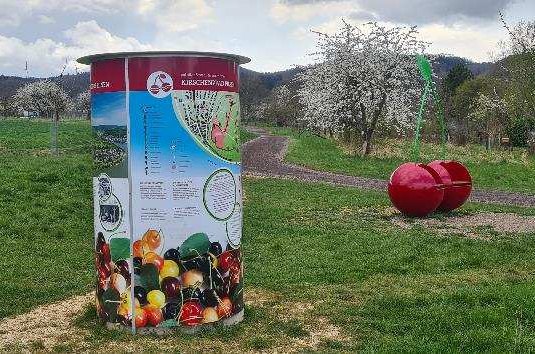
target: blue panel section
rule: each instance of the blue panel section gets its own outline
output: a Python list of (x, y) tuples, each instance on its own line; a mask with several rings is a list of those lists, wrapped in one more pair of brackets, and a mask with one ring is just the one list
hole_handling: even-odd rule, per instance
[(164, 98), (154, 98), (149, 92), (130, 92), (130, 122), (132, 170), (137, 174), (144, 170), (146, 175), (160, 178), (181, 176), (188, 177), (208, 176), (215, 170), (222, 168), (230, 169), (234, 174), (240, 174), (240, 165), (227, 162), (198, 145), (194, 138), (180, 123), (173, 108), (171, 95)]

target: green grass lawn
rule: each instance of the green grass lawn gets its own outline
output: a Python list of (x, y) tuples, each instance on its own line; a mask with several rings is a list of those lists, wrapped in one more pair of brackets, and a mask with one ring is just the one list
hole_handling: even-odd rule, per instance
[[(290, 136), (291, 141), (286, 161), (317, 169), (358, 176), (388, 179), (397, 166), (404, 162), (409, 161), (412, 141), (407, 140), (381, 139), (375, 140), (375, 151), (369, 156), (365, 157), (349, 153), (332, 140), (323, 138), (306, 133), (300, 134), (288, 128), (269, 128), (274, 134)], [(456, 146), (448, 144), (448, 158), (460, 161), (469, 168), (476, 188), (535, 193), (535, 186), (533, 182), (535, 174), (535, 157), (529, 157), (522, 148), (513, 151), (495, 150), (487, 153), (483, 146), (476, 145)], [(422, 143), (422, 162), (428, 162), (440, 158), (440, 148), (438, 144)]]
[[(46, 155), (51, 146), (50, 139), (52, 126), (50, 122), (45, 120), (40, 120), (2, 119), (0, 122), (0, 151), (3, 155), (7, 154)], [(68, 120), (60, 123), (60, 128), (58, 132), (58, 146), (65, 153), (71, 154), (80, 152), (89, 154), (91, 146), (91, 133), (89, 120)]]
[[(245, 223), (248, 285), (282, 292), (297, 301), (318, 304), (310, 316), (325, 316), (343, 328), (356, 341), (348, 349), (403, 351), (493, 350), (502, 352), (509, 348), (526, 349), (535, 346), (535, 289), (532, 285), (535, 263), (531, 260), (535, 253), (534, 235), (510, 237), (498, 234), (491, 242), (473, 240), (462, 237), (441, 237), (431, 230), (416, 227), (408, 231), (399, 229), (380, 217), (380, 211), (389, 205), (386, 198), (379, 194), (349, 189), (270, 180), (247, 183), (248, 201)], [(478, 210), (479, 206), (471, 203), (469, 213)]]
[[(0, 267), (3, 271), (0, 280), (0, 318), (24, 312), (33, 306), (92, 289), (93, 265), (91, 254), (93, 235), (91, 178), (92, 173), (90, 122), (81, 120), (61, 122), (59, 134), (60, 157), (50, 156), (50, 122), (43, 120), (0, 120), (0, 207), (0, 236), (4, 257), (0, 258)], [(242, 134), (247, 140), (255, 136), (246, 132)]]
[[(245, 204), (243, 245), (245, 258), (245, 291), (247, 304), (245, 321), (237, 326), (190, 335), (132, 337), (121, 332), (109, 331), (96, 324), (93, 306), (76, 319), (75, 324), (83, 335), (79, 341), (65, 341), (55, 350), (112, 349), (194, 351), (208, 350), (224, 351), (308, 349), (299, 346), (316, 338), (313, 349), (323, 351), (423, 351), (529, 351), (535, 349), (535, 233), (520, 235), (483, 231), (491, 239), (485, 240), (444, 234), (416, 225), (406, 229), (391, 223), (388, 199), (384, 194), (326, 185), (267, 179), (246, 179), (244, 183)], [(28, 149), (16, 154), (12, 150), (10, 154), (1, 154), (2, 182), (0, 186), (0, 251), (3, 255), (0, 279), (0, 317), (22, 313), (38, 305), (88, 292), (93, 288), (91, 174), (89, 153), (66, 152), (59, 157), (35, 156)], [(454, 215), (467, 215), (483, 211), (506, 212), (535, 215), (535, 209), (471, 204)], [(20, 133), (18, 145), (21, 149), (47, 148), (30, 141), (42, 123), (25, 123), (27, 134)], [(63, 125), (65, 138), (82, 127), (85, 122)], [(0, 147), (11, 141), (10, 136), (0, 135)]]
[(59, 157), (49, 156), (50, 136), (50, 123), (45, 122), (0, 121), (0, 206), (0, 235), (2, 247), (0, 286), (0, 317), (21, 313), (36, 305), (91, 289), (90, 283), (94, 273), (91, 255), (92, 242), (92, 219), (91, 180), (92, 168), (90, 152), (90, 131), (88, 122), (79, 121), (62, 123), (59, 138), (59, 146), (64, 149)]

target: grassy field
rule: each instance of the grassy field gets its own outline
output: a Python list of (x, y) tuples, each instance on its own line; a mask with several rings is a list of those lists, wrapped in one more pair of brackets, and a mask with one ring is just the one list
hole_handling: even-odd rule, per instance
[[(50, 123), (45, 121), (0, 120), (0, 162), (1, 166), (0, 189), (0, 238), (2, 242), (2, 253), (7, 256), (0, 258), (0, 265), (4, 270), (0, 279), (0, 288), (4, 290), (0, 296), (0, 318), (24, 312), (33, 306), (92, 289), (93, 263), (91, 256), (92, 240), (92, 195), (90, 182), (92, 174), (91, 141), (91, 129), (88, 121), (67, 121), (60, 124), (59, 139), (60, 157), (50, 156)], [(255, 136), (243, 130), (242, 137), (245, 141)], [(42, 282), (45, 271), (48, 278)], [(63, 258), (64, 254), (69, 254), (69, 258)]]
[[(81, 336), (76, 341), (63, 341), (53, 349), (60, 351), (85, 349), (171, 351), (317, 350), (325, 352), (382, 351), (489, 351), (498, 352), (535, 350), (535, 338), (535, 233), (515, 234), (497, 231), (487, 227), (475, 227), (471, 232), (481, 237), (442, 233), (433, 227), (425, 227), (412, 220), (401, 219), (408, 227), (400, 227), (386, 197), (380, 193), (292, 181), (245, 179), (245, 204), (243, 244), (246, 262), (246, 317), (244, 322), (232, 328), (219, 328), (194, 335), (132, 337), (121, 332), (109, 331), (96, 323), (94, 307), (90, 306), (75, 319), (74, 326)], [(3, 272), (0, 276), (0, 317), (23, 313), (38, 305), (88, 292), (92, 289), (92, 216), (90, 153), (80, 150), (67, 150), (59, 157), (46, 157), (46, 123), (7, 123), (18, 138), (5, 133), (0, 120), (0, 145), (5, 151), (0, 158), (2, 166), (0, 233)], [(436, 219), (443, 220), (486, 212), (535, 215), (534, 209), (491, 206), (471, 203), (457, 213)], [(62, 125), (62, 136), (76, 146), (85, 146), (90, 135), (87, 123), (75, 122)], [(40, 349), (43, 345), (37, 342), (31, 348)], [(41, 140), (41, 145), (32, 139), (34, 135)]]
[[(290, 136), (291, 142), (286, 160), (290, 162), (316, 169), (359, 176), (388, 179), (397, 166), (404, 162), (409, 161), (412, 141), (407, 140), (379, 139), (375, 141), (375, 149), (370, 156), (364, 157), (353, 154), (331, 140), (306, 133), (300, 134), (293, 130), (286, 128), (269, 128), (274, 134)], [(513, 151), (495, 150), (488, 152), (482, 146), (476, 145), (458, 146), (448, 144), (448, 158), (460, 161), (468, 167), (472, 175), (475, 187), (482, 189), (491, 189), (535, 193), (535, 184), (532, 179), (535, 174), (535, 157), (530, 157), (521, 148)], [(428, 162), (440, 158), (440, 148), (437, 144), (423, 143), (421, 149), (423, 162)]]
[(0, 121), (0, 163), (1, 167), (0, 186), (0, 234), (2, 249), (0, 286), (2, 290), (0, 297), (0, 317), (23, 312), (35, 305), (91, 289), (90, 282), (94, 273), (90, 250), (92, 246), (92, 208), (90, 179), (92, 171), (90, 148), (90, 131), (88, 122), (80, 121), (62, 123), (59, 139), (59, 147), (64, 149), (59, 157), (49, 156), (50, 124), (45, 122)]

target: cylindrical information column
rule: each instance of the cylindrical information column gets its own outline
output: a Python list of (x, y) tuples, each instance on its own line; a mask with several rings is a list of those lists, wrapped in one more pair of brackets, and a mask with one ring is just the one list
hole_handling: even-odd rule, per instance
[(135, 331), (145, 327), (165, 328), (216, 323), (233, 323), (243, 319), (243, 266), (240, 246), (242, 230), (242, 197), (239, 132), (240, 111), (239, 88), (239, 65), (248, 62), (247, 58), (225, 54), (182, 52), (104, 54), (80, 58), (79, 62), (91, 65), (91, 116), (94, 140), (94, 219), (97, 278), (96, 304), (99, 317), (107, 323), (122, 323)]

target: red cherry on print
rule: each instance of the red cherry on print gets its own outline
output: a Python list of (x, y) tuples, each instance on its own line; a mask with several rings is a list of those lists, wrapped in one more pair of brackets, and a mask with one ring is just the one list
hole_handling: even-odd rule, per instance
[(233, 260), (230, 265), (229, 267), (230, 279), (231, 284), (237, 284), (240, 282), (241, 276), (241, 268), (239, 262), (235, 260)]
[(231, 252), (229, 251), (224, 251), (218, 258), (218, 265), (220, 269), (224, 272), (228, 271), (231, 265), (234, 260), (234, 258)]
[(202, 313), (202, 307), (198, 300), (191, 300), (186, 302), (185, 302), (182, 308), (180, 316), (180, 323), (189, 326), (195, 326), (201, 323), (203, 318)]
[(101, 245), (100, 253), (102, 256), (102, 261), (106, 263), (109, 263), (111, 260), (111, 254), (109, 245), (107, 243), (103, 243), (105, 244)]
[(159, 86), (156, 85), (152, 85), (150, 88), (150, 92), (154, 94), (158, 94), (158, 93), (160, 90)]
[(163, 83), (162, 86), (162, 90), (165, 92), (169, 92), (167, 91), (171, 90), (172, 86), (168, 83)]

